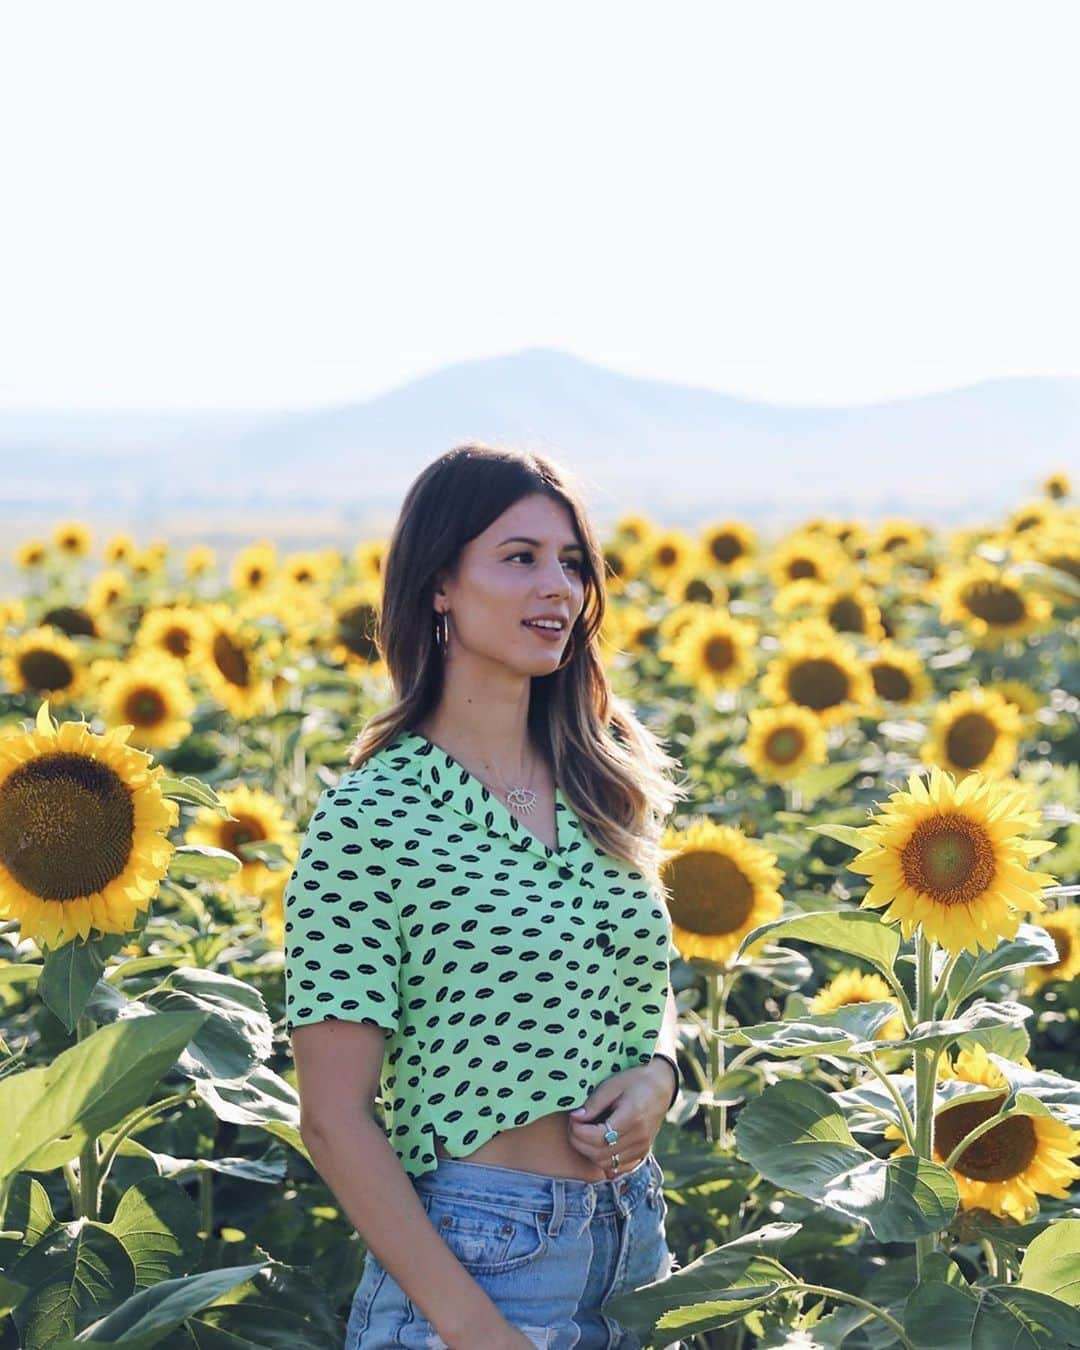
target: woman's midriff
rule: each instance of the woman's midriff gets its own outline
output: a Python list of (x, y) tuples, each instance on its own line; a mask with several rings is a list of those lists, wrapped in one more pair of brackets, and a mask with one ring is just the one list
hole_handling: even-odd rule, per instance
[[(540, 1118), (525, 1125), (504, 1130), (489, 1140), (474, 1152), (454, 1160), (489, 1164), (548, 1175), (587, 1181), (601, 1181), (609, 1179), (604, 1168), (591, 1163), (573, 1147), (568, 1138), (570, 1111), (563, 1110)], [(436, 1153), (438, 1157), (450, 1159), (441, 1137), (436, 1138)], [(625, 1159), (620, 1166), (620, 1173), (628, 1170)]]

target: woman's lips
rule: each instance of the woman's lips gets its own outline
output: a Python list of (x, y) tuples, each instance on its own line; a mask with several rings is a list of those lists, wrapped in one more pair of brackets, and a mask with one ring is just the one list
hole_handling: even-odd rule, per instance
[(546, 628), (533, 626), (523, 621), (522, 624), (529, 631), (550, 642), (556, 642), (561, 640), (564, 635), (564, 630), (560, 628)]

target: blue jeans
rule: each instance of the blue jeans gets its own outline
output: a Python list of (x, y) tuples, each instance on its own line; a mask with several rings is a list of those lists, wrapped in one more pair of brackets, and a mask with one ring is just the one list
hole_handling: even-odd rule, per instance
[[(591, 1182), (460, 1160), (438, 1159), (437, 1167), (413, 1182), (430, 1221), (472, 1278), (479, 1283), (505, 1318), (539, 1347), (566, 1350), (640, 1350), (642, 1338), (603, 1313), (604, 1304), (619, 1294), (668, 1277), (676, 1264), (666, 1241), (662, 1170), (651, 1152), (630, 1172), (611, 1181)], [(447, 1343), (369, 1249), (351, 1307), (343, 1350), (446, 1350)], [(666, 1350), (679, 1350), (683, 1342), (674, 1342)]]

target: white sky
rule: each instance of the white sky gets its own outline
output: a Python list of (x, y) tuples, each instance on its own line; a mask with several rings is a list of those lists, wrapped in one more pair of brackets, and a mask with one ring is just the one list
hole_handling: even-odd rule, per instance
[(475, 2), (333, 3), (314, 0), (10, 1), (0, 9), (0, 406), (297, 406), (360, 399), (450, 362), (543, 345), (618, 369), (780, 402), (860, 402), (1015, 374), (1080, 374), (1080, 213), (1076, 191), (1080, 7), (1070, 0), (943, 0), (707, 3)]

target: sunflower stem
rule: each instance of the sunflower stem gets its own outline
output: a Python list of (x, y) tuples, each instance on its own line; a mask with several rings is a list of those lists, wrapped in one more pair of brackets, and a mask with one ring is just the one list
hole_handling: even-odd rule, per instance
[(992, 1242), (988, 1239), (984, 1238), (981, 1242), (987, 1264), (988, 1274), (995, 1279), (999, 1277), (999, 1264), (996, 1251)]
[[(709, 1031), (708, 1046), (710, 1083), (714, 1089), (725, 1069), (725, 1046), (719, 1032), (723, 1029), (731, 977), (727, 973), (721, 974), (710, 972), (706, 977), (708, 996), (708, 1025)], [(723, 1149), (727, 1144), (727, 1109), (724, 1103), (717, 1105), (710, 1105), (707, 1109), (711, 1139)]]
[[(915, 1125), (899, 1090), (884, 1071), (876, 1062), (872, 1054), (864, 1056), (851, 1056), (854, 1060), (870, 1070), (879, 1080), (892, 1098), (899, 1114), (901, 1126), (907, 1146), (916, 1153), (916, 1130)], [(885, 1115), (884, 1111), (878, 1113)]]
[(107, 1177), (114, 1159), (123, 1141), (128, 1137), (149, 1118), (172, 1106), (191, 1099), (196, 1095), (195, 1088), (190, 1088), (149, 1104), (138, 1110), (118, 1128), (102, 1156), (100, 1164), (100, 1177), (102, 1184)]
[[(79, 1155), (79, 1167), (80, 1217), (95, 1221), (99, 1219), (100, 1183), (98, 1145), (97, 1136), (90, 1136)], [(81, 1042), (91, 1037), (97, 1031), (97, 1024), (93, 1017), (81, 1016), (77, 1022), (77, 1042)]]
[(933, 990), (932, 999), (935, 1008), (938, 1001), (945, 992), (953, 970), (961, 954), (960, 950), (950, 955)]
[[(921, 1047), (914, 1047), (913, 1052), (913, 1064), (915, 1081), (915, 1156), (933, 1161), (933, 1125), (935, 1102), (935, 1086), (934, 1077), (937, 1055)], [(921, 1023), (931, 1020), (933, 1004), (933, 944), (927, 939), (921, 927), (916, 931), (916, 1019)], [(931, 1233), (916, 1238), (917, 1278), (922, 1281), (926, 1259), (937, 1247), (937, 1234)]]
[(70, 1161), (62, 1165), (62, 1170), (69, 1194), (74, 1218), (81, 1218), (81, 1198), (78, 1177)]
[(905, 1332), (903, 1326), (887, 1312), (858, 1296), (842, 1290), (820, 1285), (800, 1282), (782, 1285), (783, 1292), (804, 1293), (815, 1293), (830, 1299), (850, 1303), (865, 1310), (870, 1314), (886, 1323), (906, 1350), (914, 1350), (912, 1343)]

